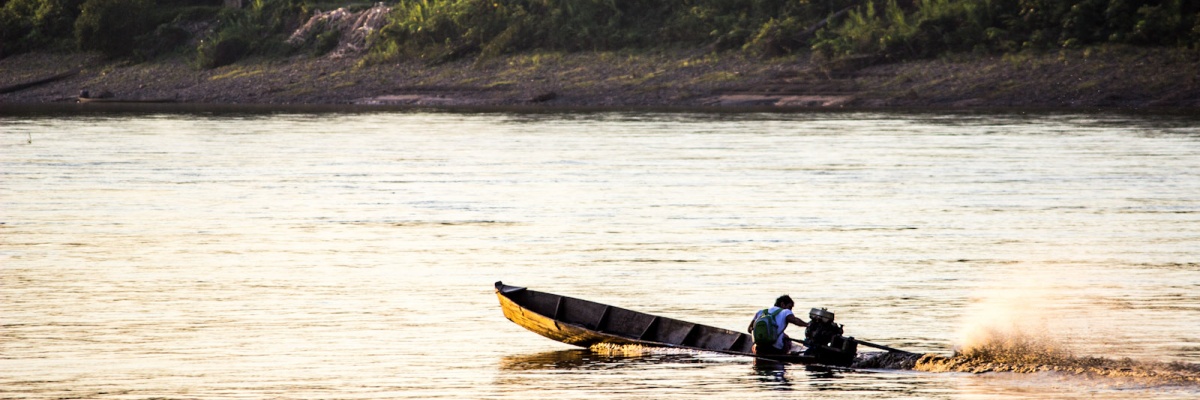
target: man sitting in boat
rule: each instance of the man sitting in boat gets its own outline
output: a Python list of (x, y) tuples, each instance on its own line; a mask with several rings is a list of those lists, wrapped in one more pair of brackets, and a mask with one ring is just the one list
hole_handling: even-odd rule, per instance
[(805, 328), (809, 324), (795, 316), (792, 310), (795, 304), (788, 294), (778, 297), (773, 307), (758, 311), (747, 330), (755, 337), (755, 354), (789, 354), (792, 347), (792, 340), (784, 333), (789, 323)]

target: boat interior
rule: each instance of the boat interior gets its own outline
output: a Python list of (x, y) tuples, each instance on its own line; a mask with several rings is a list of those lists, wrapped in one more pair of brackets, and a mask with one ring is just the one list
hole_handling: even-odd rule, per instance
[(748, 334), (639, 312), (580, 299), (498, 284), (497, 288), (504, 295), (519, 305), (531, 311), (554, 320), (579, 326), (586, 329), (635, 341), (651, 342), (657, 344), (730, 353), (748, 354), (752, 352), (752, 339)]

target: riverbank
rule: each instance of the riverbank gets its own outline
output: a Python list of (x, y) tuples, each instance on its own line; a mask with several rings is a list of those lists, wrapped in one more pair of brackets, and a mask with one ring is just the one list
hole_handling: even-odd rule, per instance
[(344, 104), (440, 107), (473, 106), (602, 107), (945, 108), (1200, 108), (1200, 52), (1175, 49), (1109, 47), (999, 56), (966, 56), (895, 63), (863, 58), (831, 62), (803, 55), (767, 59), (738, 52), (715, 53), (699, 49), (643, 50), (568, 53), (542, 52), (507, 55), (484, 60), (470, 58), (434, 65), (419, 60), (360, 66), (358, 57), (318, 57), (300, 56), (284, 59), (251, 59), (211, 70), (196, 69), (183, 55), (143, 63), (107, 61), (93, 54), (36, 52), (0, 59), (0, 89), (79, 69), (78, 73), (54, 81), (0, 94), (0, 104), (74, 103), (83, 89), (91, 96), (111, 95), (110, 100), (165, 101), (204, 104)]

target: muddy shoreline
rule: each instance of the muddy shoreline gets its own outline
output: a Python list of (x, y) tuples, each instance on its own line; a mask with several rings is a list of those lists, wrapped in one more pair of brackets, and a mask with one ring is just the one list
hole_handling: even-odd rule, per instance
[(872, 59), (818, 60), (806, 55), (766, 59), (737, 52), (715, 53), (699, 49), (651, 50), (571, 53), (541, 52), (509, 55), (488, 59), (466, 59), (434, 65), (416, 60), (362, 66), (358, 57), (321, 57), (299, 56), (283, 59), (252, 59), (210, 70), (196, 69), (185, 54), (142, 63), (106, 60), (94, 54), (37, 52), (0, 59), (0, 87), (9, 87), (78, 69), (72, 76), (0, 94), (0, 106), (74, 104), (85, 89), (91, 97), (106, 96), (110, 105), (120, 101), (149, 101), (212, 105), (283, 105), (391, 107), (584, 109), (671, 108), (796, 110), (875, 109), (1063, 109), (1200, 110), (1200, 52), (1183, 50), (1115, 47), (999, 56), (976, 56), (900, 62)]

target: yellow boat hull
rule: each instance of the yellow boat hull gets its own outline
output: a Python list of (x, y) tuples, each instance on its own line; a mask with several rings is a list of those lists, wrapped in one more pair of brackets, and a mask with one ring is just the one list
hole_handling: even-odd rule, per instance
[(626, 344), (638, 344), (642, 341), (631, 340), (617, 336), (597, 332), (580, 326), (558, 321), (523, 307), (507, 297), (498, 288), (497, 293), (504, 316), (509, 320), (522, 327), (547, 338), (567, 344), (583, 347), (589, 347), (594, 344), (601, 343)]

